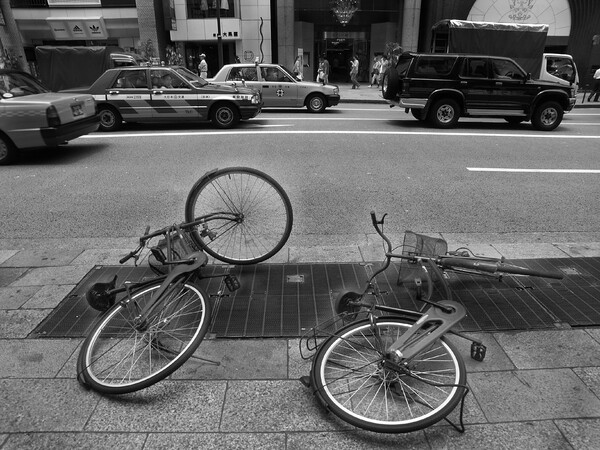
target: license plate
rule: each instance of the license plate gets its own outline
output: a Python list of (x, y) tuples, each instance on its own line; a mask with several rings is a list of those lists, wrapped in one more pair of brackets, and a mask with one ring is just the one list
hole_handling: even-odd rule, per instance
[(72, 104), (71, 107), (74, 118), (75, 117), (79, 116), (84, 115), (84, 112), (81, 104)]

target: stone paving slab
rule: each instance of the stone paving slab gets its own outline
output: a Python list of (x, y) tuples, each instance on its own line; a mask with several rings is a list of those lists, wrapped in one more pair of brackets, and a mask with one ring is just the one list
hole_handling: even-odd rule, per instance
[(428, 441), (433, 449), (455, 450), (508, 449), (531, 449), (564, 450), (570, 447), (567, 441), (555, 424), (550, 421), (529, 421), (531, 422), (488, 425), (475, 425), (469, 426), (468, 431), (463, 434), (459, 434), (453, 429), (446, 427), (430, 428), (425, 431)]
[(27, 249), (19, 251), (13, 256), (2, 263), (2, 266), (9, 267), (46, 267), (70, 265), (75, 258), (80, 255), (83, 249), (63, 248), (59, 250), (37, 249)]
[(66, 431), (82, 431), (94, 411), (99, 401), (98, 396), (91, 395), (86, 391), (79, 389), (73, 380), (50, 379), (0, 379), (0, 433)]
[(597, 450), (600, 442), (600, 419), (580, 419), (576, 420), (556, 420), (555, 423), (574, 449), (581, 450)]
[(218, 432), (227, 385), (224, 381), (193, 381), (178, 382), (164, 381), (141, 391), (119, 396), (101, 396), (79, 387), (74, 380), (70, 380), (72, 390), (96, 400), (98, 404), (89, 420), (85, 424), (85, 431), (136, 432)]
[(0, 372), (0, 379), (5, 378), (53, 378), (60, 372), (67, 360), (71, 358), (79, 344), (79, 340), (62, 339), (58, 340), (34, 340), (12, 339), (0, 339)]
[(59, 267), (51, 267), (33, 268), (27, 271), (27, 273), (11, 283), (11, 286), (34, 286), (57, 285), (66, 285), (64, 284), (76, 285), (88, 272), (91, 268), (84, 266), (61, 266)]
[(600, 344), (593, 339), (585, 330), (550, 330), (537, 333), (518, 332), (497, 333), (495, 337), (518, 369), (573, 367), (600, 366)]
[(24, 449), (31, 450), (68, 449), (121, 450), (143, 450), (148, 435), (141, 433), (76, 433), (69, 432), (65, 433), (32, 433), (12, 434), (2, 448), (4, 450), (20, 450)]
[(544, 369), (475, 373), (469, 374), (468, 381), (478, 402), (481, 406), (486, 418), (491, 422), (503, 422), (541, 420), (564, 418), (591, 418), (600, 416), (600, 401), (578, 376), (570, 369), (564, 368), (551, 370)]

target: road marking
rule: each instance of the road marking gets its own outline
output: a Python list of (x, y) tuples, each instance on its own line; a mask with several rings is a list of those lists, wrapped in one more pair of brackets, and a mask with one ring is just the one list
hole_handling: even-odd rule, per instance
[(324, 134), (329, 135), (337, 134), (344, 135), (375, 135), (379, 136), (383, 135), (394, 136), (423, 135), (433, 137), (445, 136), (460, 137), (489, 137), (512, 138), (533, 138), (556, 139), (600, 139), (600, 135), (564, 135), (555, 133), (535, 134), (495, 133), (440, 132), (424, 131), (417, 132), (403, 131), (381, 131), (335, 130), (267, 130), (263, 131), (243, 130), (225, 130), (223, 131), (209, 131), (169, 132), (147, 133), (121, 133), (117, 134), (113, 133), (97, 133), (81, 136), (81, 138), (91, 139), (104, 138), (123, 138), (187, 136), (237, 135), (253, 135), (276, 134), (287, 135), (294, 134), (311, 135), (309, 134), (320, 135)]
[(499, 172), (522, 173), (585, 173), (600, 174), (600, 170), (594, 169), (530, 169), (508, 168), (477, 168), (467, 167), (467, 171), (482, 172)]

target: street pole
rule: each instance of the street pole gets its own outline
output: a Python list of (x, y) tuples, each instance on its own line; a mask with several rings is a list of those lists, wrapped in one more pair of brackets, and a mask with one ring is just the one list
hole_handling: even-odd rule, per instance
[(224, 65), (223, 56), (223, 51), (222, 36), (221, 29), (220, 0), (217, 0), (217, 7), (216, 11), (217, 23), (217, 29), (218, 51), (218, 65), (217, 72)]

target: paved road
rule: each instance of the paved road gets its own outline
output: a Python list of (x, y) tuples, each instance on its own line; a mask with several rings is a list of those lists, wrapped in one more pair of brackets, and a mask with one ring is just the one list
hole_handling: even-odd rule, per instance
[[(406, 228), (427, 232), (452, 233), (598, 233), (599, 202), (598, 173), (569, 172), (600, 168), (600, 116), (593, 110), (576, 111), (568, 116), (560, 129), (552, 133), (538, 133), (528, 126), (510, 127), (502, 121), (461, 121), (459, 128), (444, 133), (421, 125), (408, 114), (379, 105), (341, 105), (322, 115), (311, 115), (302, 110), (286, 112), (267, 112), (231, 132), (215, 131), (207, 125), (190, 128), (129, 126), (121, 133), (97, 133), (78, 139), (62, 150), (33, 152), (28, 163), (1, 169), (0, 190), (12, 193), (2, 199), (0, 238), (136, 236), (146, 223), (157, 227), (182, 218), (185, 197), (190, 186), (207, 168), (247, 164), (261, 169), (279, 179), (292, 198), (296, 214), (295, 235), (355, 235), (369, 227), (368, 211), (390, 212), (390, 226), (398, 232)], [(563, 173), (526, 172), (481, 172), (480, 168), (567, 170)]]

